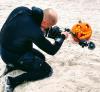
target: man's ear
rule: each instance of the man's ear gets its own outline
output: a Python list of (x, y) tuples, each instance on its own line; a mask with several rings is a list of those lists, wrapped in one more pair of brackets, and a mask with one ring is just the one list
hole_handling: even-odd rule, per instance
[(43, 21), (42, 22), (42, 26), (45, 27), (48, 25), (47, 21), (45, 20)]
[(48, 23), (45, 19), (44, 24), (46, 27), (48, 24)]

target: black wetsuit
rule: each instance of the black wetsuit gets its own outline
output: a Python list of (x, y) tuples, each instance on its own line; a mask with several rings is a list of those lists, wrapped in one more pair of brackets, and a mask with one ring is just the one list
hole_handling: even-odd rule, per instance
[(19, 7), (15, 9), (14, 9), (9, 16), (3, 26), (1, 30), (2, 39), (1, 40), (1, 56), (3, 60), (7, 65), (12, 64), (14, 69), (20, 69), (25, 71), (27, 72), (13, 78), (13, 82), (11, 83), (15, 83), (12, 85), (16, 86), (24, 82), (24, 81), (28, 81), (41, 79), (50, 76), (52, 73), (52, 69), (45, 61), (45, 57), (42, 53), (37, 50), (32, 47), (34, 47), (32, 43), (36, 44), (38, 47), (47, 53), (51, 55), (53, 55), (58, 51), (62, 44), (65, 38), (64, 35), (62, 35), (58, 38), (55, 39), (55, 43), (53, 44), (52, 44), (44, 37), (44, 33), (42, 32), (41, 28), (40, 28), (43, 17), (43, 10), (39, 8), (33, 7), (32, 6), (32, 10), (26, 7)]

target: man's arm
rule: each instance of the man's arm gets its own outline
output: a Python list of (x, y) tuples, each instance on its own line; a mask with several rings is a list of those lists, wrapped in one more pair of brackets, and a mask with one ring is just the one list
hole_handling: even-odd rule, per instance
[(52, 43), (46, 39), (43, 35), (40, 36), (38, 36), (40, 37), (33, 42), (41, 49), (47, 53), (51, 55), (57, 54), (56, 53), (60, 48), (65, 38), (65, 37), (66, 36), (62, 35), (58, 38), (55, 39), (55, 43), (54, 44), (50, 44)]

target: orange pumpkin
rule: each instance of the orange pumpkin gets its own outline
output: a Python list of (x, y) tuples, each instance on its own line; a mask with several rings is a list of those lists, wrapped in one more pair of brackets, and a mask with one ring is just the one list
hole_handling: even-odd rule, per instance
[(72, 36), (75, 41), (84, 40), (89, 40), (92, 34), (92, 30), (89, 24), (88, 23), (84, 23), (80, 22), (74, 25), (73, 26), (71, 31), (74, 35), (75, 33), (75, 36), (72, 35)]

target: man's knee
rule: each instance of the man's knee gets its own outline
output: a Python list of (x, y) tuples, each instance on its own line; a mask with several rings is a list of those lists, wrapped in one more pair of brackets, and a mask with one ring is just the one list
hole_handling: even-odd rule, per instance
[(50, 77), (52, 75), (53, 71), (53, 69), (46, 63), (44, 64), (43, 64), (41, 68), (42, 72), (43, 73), (45, 77)]
[(34, 70), (40, 73), (41, 77), (48, 77), (52, 75), (53, 71), (53, 70), (50, 65), (43, 60), (44, 59), (38, 58), (37, 58), (33, 66), (34, 66)]
[(48, 77), (52, 76), (53, 73), (53, 69), (51, 68), (49, 68)]

